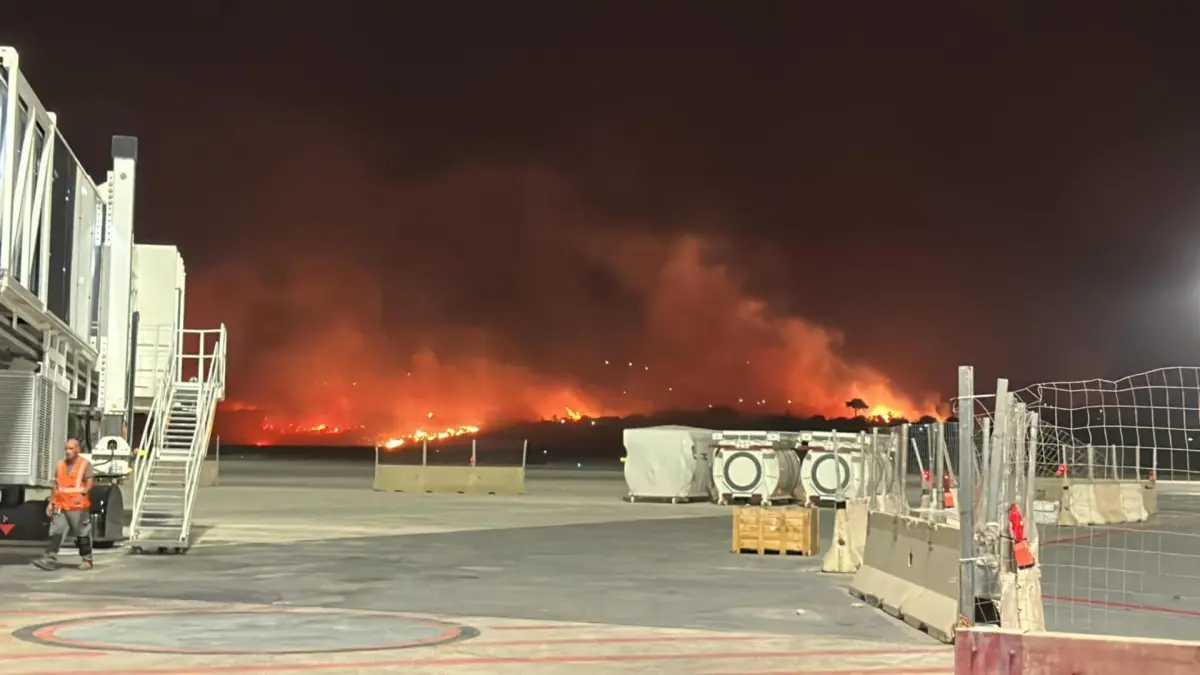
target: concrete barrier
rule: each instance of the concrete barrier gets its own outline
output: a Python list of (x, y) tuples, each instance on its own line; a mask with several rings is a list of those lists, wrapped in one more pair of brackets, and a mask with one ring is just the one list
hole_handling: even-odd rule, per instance
[[(1035, 565), (1034, 567), (1000, 575), (1001, 594), (999, 607), (1001, 626), (1021, 631), (1045, 631), (1044, 604), (1042, 598), (1042, 591), (1040, 567)], [(1028, 544), (1035, 559), (1039, 558), (1039, 544), (1035, 541)]]
[(438, 466), (376, 465), (372, 489), (377, 491), (480, 494), (525, 494), (525, 467), (472, 467)]
[(1076, 673), (1090, 675), (1128, 675), (1132, 673), (1145, 673), (1155, 675), (1193, 675), (1200, 671), (1200, 642), (1123, 638), (1040, 632), (1026, 632), (1005, 628), (977, 627), (959, 631), (955, 651), (955, 675), (1059, 675), (1065, 673)]
[(851, 594), (944, 642), (953, 642), (957, 618), (960, 538), (957, 526), (932, 522), (918, 518), (870, 511), (863, 560), (850, 585)]
[(1035, 499), (1048, 514), (1052, 504), (1057, 503), (1058, 525), (1079, 526), (1143, 522), (1158, 512), (1157, 486), (1154, 482), (1080, 479), (1055, 477), (1035, 479)]
[(822, 572), (847, 574), (856, 572), (861, 565), (865, 549), (869, 518), (868, 503), (867, 499), (855, 499), (846, 501), (844, 508), (835, 510), (834, 532), (831, 546), (822, 562)]
[(205, 459), (202, 463), (200, 471), (199, 483), (199, 487), (210, 487), (219, 485), (219, 461)]
[(1145, 506), (1146, 495), (1149, 491), (1139, 482), (1098, 481), (1093, 483), (1073, 481), (1063, 487), (1059, 517), (1059, 525), (1081, 526), (1145, 522), (1150, 514)]
[(1159, 513), (1158, 498), (1158, 490), (1157, 483), (1153, 480), (1141, 483), (1143, 490), (1143, 503), (1149, 516), (1157, 515)]
[(1119, 484), (1119, 492), (1120, 512), (1125, 522), (1146, 522), (1149, 518), (1149, 511), (1146, 506), (1146, 493), (1154, 493), (1154, 490), (1148, 490), (1141, 482), (1123, 482)]

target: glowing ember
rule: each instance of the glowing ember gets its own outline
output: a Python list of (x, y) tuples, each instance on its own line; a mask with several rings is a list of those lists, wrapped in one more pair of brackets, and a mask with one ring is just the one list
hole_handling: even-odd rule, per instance
[(323, 423), (279, 423), (268, 420), (262, 422), (261, 430), (278, 434), (322, 434), (327, 435), (340, 434), (363, 428), (359, 426), (342, 426)]

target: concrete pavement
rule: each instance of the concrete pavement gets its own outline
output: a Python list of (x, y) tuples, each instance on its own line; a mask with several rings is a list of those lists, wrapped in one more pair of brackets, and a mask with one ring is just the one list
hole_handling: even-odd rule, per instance
[(0, 566), (0, 621), (9, 635), (0, 645), (0, 672), (47, 673), (84, 669), (96, 673), (264, 673), (277, 671), (467, 673), (700, 673), (769, 672), (937, 674), (951, 671), (950, 650), (850, 598), (842, 587), (849, 579), (820, 575), (818, 558), (730, 555), (730, 511), (713, 505), (627, 504), (621, 473), (530, 469), (529, 494), (521, 497), (377, 493), (370, 491), (370, 465), (317, 461), (224, 460), (221, 486), (201, 490), (196, 515), (198, 542), (187, 556), (132, 556), (118, 550), (101, 553), (91, 574), (68, 569), (50, 575), (24, 565)]

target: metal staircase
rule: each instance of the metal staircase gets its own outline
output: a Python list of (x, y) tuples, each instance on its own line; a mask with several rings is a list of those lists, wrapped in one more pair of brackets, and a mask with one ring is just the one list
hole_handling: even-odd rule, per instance
[[(223, 326), (215, 330), (185, 330), (179, 332), (174, 350), (176, 357), (169, 360), (147, 419), (141, 442), (142, 454), (135, 469), (135, 492), (133, 517), (129, 539), (130, 550), (134, 552), (184, 553), (189, 549), (193, 510), (202, 468), (207, 452), (217, 405), (224, 398), (226, 333)], [(199, 347), (189, 354), (187, 347), (191, 342)]]

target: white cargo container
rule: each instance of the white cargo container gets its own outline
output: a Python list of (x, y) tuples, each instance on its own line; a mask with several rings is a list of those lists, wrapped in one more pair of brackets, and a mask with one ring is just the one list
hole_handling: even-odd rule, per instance
[(712, 430), (681, 426), (668, 425), (624, 430), (623, 438), (626, 455), (624, 471), (631, 502), (641, 499), (679, 501), (710, 500), (712, 492), (711, 456)]

